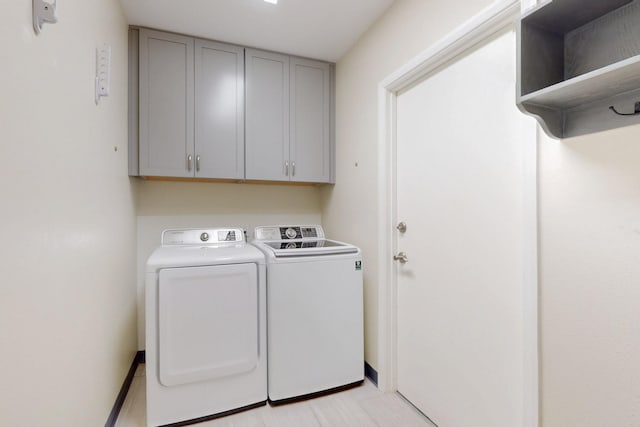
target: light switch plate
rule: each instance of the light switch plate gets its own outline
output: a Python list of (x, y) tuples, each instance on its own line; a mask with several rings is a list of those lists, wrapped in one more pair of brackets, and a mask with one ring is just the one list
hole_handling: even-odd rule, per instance
[(107, 44), (105, 44), (101, 47), (96, 49), (96, 66), (95, 89), (95, 100), (97, 106), (100, 98), (109, 95), (110, 83), (110, 73), (111, 51), (111, 47)]

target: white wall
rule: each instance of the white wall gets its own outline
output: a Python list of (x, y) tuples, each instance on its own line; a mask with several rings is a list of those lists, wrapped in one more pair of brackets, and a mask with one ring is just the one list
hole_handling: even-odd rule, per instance
[[(31, 1), (3, 1), (0, 35), (0, 197), (0, 234), (4, 243), (0, 246), (0, 418), (1, 426), (43, 426), (80, 427), (104, 425), (135, 354), (135, 225), (134, 198), (127, 172), (127, 38), (127, 27), (117, 0), (59, 0), (59, 24), (46, 25), (38, 37), (32, 29)], [(95, 50), (103, 41), (112, 45), (112, 66), (111, 95), (96, 106), (94, 102)]]
[(396, 0), (384, 16), (368, 30), (347, 54), (336, 65), (336, 152), (337, 166), (335, 187), (326, 187), (322, 189), (323, 224), (328, 235), (359, 245), (363, 251), (365, 291), (365, 360), (375, 368), (378, 364), (378, 290), (379, 284), (377, 268), (378, 174), (377, 141), (377, 89), (378, 83), (418, 54), (438, 41), (489, 4), (491, 0), (466, 0), (456, 2), (455, 8), (448, 0)]
[(187, 182), (158, 182), (141, 180), (139, 183), (137, 245), (138, 349), (145, 349), (144, 320), (144, 275), (146, 260), (154, 249), (160, 245), (161, 232), (168, 228), (214, 227), (239, 226), (247, 229), (248, 239), (252, 238), (254, 227), (261, 225), (294, 224), (321, 224), (320, 188), (315, 186), (261, 185)]
[(640, 125), (582, 137), (558, 141), (542, 135), (539, 142), (540, 255), (541, 417), (543, 427), (589, 426), (640, 426)]
[[(541, 425), (547, 427), (637, 425), (640, 418), (640, 337), (637, 312), (640, 305), (640, 153), (640, 127), (636, 126), (558, 142), (541, 135), (539, 143), (540, 359)], [(377, 220), (377, 83), (486, 5), (488, 1), (468, 1), (457, 3), (455, 9), (447, 1), (397, 0), (389, 10), (337, 64), (337, 185), (322, 189), (323, 222), (327, 233), (355, 243), (363, 247), (365, 266), (366, 360), (377, 367)]]

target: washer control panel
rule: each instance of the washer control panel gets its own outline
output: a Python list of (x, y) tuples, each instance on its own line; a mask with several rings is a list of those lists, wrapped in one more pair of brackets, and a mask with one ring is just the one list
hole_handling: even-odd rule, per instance
[(238, 228), (217, 228), (213, 229), (176, 229), (163, 231), (162, 236), (162, 246), (168, 246), (201, 245), (207, 244), (236, 243), (245, 241), (243, 229)]
[(302, 237), (299, 228), (289, 227), (287, 228), (281, 228), (281, 234), (283, 239), (291, 239), (300, 238)]
[(324, 233), (322, 227), (318, 225), (307, 226), (293, 225), (291, 226), (276, 226), (256, 227), (255, 232), (255, 236), (256, 240), (281, 240), (308, 239), (306, 238), (315, 239), (324, 238)]

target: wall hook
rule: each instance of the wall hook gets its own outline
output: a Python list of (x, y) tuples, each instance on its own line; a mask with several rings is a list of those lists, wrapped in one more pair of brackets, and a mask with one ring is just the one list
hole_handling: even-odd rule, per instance
[(631, 116), (640, 115), (640, 102), (636, 102), (635, 104), (634, 111), (633, 113), (622, 113), (617, 111), (614, 106), (610, 106), (609, 109), (613, 111), (615, 114), (623, 116)]
[(33, 10), (33, 24), (36, 35), (37, 33), (38, 35), (41, 31), (43, 23), (56, 23), (58, 20), (56, 13), (57, 5), (57, 0), (54, 0), (53, 3), (48, 3), (42, 0), (33, 0), (32, 4)]

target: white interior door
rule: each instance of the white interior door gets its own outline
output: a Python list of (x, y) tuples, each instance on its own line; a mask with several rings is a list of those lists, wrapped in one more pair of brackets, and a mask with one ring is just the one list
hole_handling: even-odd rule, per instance
[(523, 136), (526, 131), (526, 118), (515, 107), (515, 33), (509, 32), (496, 37), (397, 97), (397, 219), (407, 224), (406, 232), (397, 235), (397, 250), (407, 253), (408, 263), (397, 263), (398, 315), (397, 348), (398, 391), (441, 427), (514, 427), (523, 425), (523, 169)]

